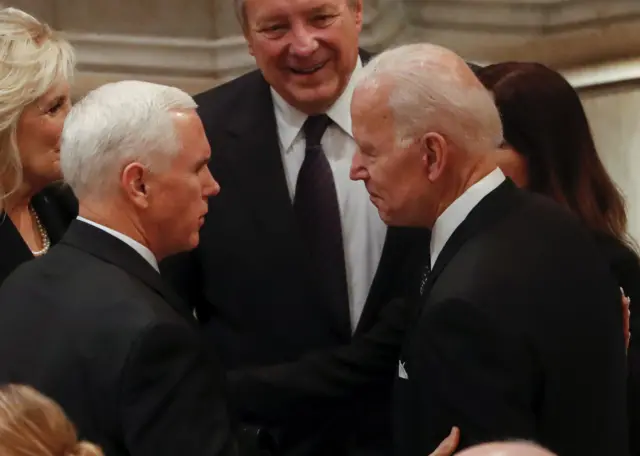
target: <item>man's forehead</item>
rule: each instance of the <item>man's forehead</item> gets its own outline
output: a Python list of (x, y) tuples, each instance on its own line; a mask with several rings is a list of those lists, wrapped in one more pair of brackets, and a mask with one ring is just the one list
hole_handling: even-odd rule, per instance
[(286, 14), (318, 9), (336, 7), (346, 4), (347, 0), (246, 0), (245, 7), (245, 11), (249, 12), (255, 19), (260, 19), (264, 16), (268, 16), (282, 14)]
[[(377, 80), (370, 80), (358, 85), (354, 91), (352, 98), (352, 107), (366, 111), (375, 110), (385, 110), (388, 106), (389, 101), (392, 90), (392, 87)], [(377, 112), (374, 114), (378, 114), (381, 112)]]

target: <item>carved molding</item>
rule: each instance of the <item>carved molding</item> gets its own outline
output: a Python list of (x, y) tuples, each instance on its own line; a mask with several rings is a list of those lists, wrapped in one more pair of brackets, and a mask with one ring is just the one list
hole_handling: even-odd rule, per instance
[[(563, 71), (571, 81), (581, 88), (640, 79), (640, 1), (612, 0), (602, 1), (566, 0), (518, 0), (517, 6), (513, 0), (378, 0), (366, 3), (364, 28), (361, 38), (362, 46), (375, 52), (394, 44), (417, 41), (429, 41), (449, 47), (468, 59), (482, 63), (507, 60), (536, 60)], [(236, 35), (215, 39), (70, 32), (68, 36), (77, 49), (80, 69), (75, 90), (76, 97), (102, 83), (125, 78), (138, 78), (179, 86), (193, 94), (228, 80), (254, 68), (254, 62), (241, 35)]]
[(515, 35), (539, 35), (560, 32), (592, 25), (609, 23), (640, 16), (640, 3), (635, 0), (403, 0), (409, 23), (428, 29), (467, 30), (508, 33)]
[[(78, 52), (79, 71), (73, 95), (80, 96), (100, 84), (125, 78), (140, 78), (161, 83), (176, 85), (192, 93), (201, 91), (226, 81), (255, 68), (254, 60), (248, 52), (244, 37), (237, 35), (216, 39), (178, 38), (114, 34), (100, 34), (69, 32), (67, 36)], [(373, 51), (379, 51), (396, 42), (404, 28), (404, 12), (401, 4), (396, 0), (378, 0), (375, 4), (369, 5), (365, 15), (361, 42), (362, 46)]]

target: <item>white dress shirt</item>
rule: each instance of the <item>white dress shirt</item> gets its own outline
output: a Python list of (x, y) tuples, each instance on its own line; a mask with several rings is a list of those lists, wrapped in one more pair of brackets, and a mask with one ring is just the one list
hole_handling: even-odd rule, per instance
[(503, 172), (497, 168), (469, 188), (452, 203), (437, 219), (432, 229), (430, 247), (431, 265), (432, 270), (438, 257), (448, 240), (456, 229), (466, 218), (469, 214), (480, 202), (484, 198), (499, 186), (505, 179)]
[[(328, 127), (321, 141), (333, 173), (340, 209), (352, 330), (355, 330), (365, 304), (381, 255), (387, 230), (369, 196), (362, 182), (350, 181), (349, 172), (356, 145), (353, 139), (350, 109), (351, 101), (355, 85), (354, 75), (341, 96), (326, 113), (334, 123)], [(283, 164), (290, 196), (293, 202), (298, 175), (305, 156), (305, 140), (302, 127), (308, 116), (290, 105), (272, 89), (273, 98)], [(363, 67), (359, 58), (354, 74)]]
[(158, 262), (154, 254), (146, 247), (128, 236), (110, 228), (80, 216), (78, 216), (77, 219), (104, 231), (117, 238), (128, 245), (147, 261), (155, 270), (159, 272)]

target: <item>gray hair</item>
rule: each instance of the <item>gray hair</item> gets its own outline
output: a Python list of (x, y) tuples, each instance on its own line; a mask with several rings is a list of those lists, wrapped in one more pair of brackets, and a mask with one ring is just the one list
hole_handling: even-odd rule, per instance
[(129, 163), (137, 161), (152, 169), (164, 166), (182, 149), (170, 111), (195, 109), (197, 105), (190, 95), (177, 88), (141, 81), (121, 81), (104, 85), (94, 90), (72, 108), (65, 122), (61, 146), (61, 167), (64, 178), (79, 199), (105, 196), (117, 187), (120, 170)]
[[(380, 86), (387, 83), (390, 89), (389, 106), (393, 114), (397, 132), (397, 140), (401, 146), (434, 128), (452, 142), (465, 151), (492, 150), (501, 143), (503, 134), (500, 116), (490, 92), (484, 88), (480, 82), (475, 80), (465, 62), (461, 58), (452, 59), (455, 54), (444, 48), (428, 44), (410, 44), (386, 51), (375, 57), (358, 75), (358, 87)], [(471, 73), (466, 75), (473, 83), (465, 79), (465, 72)]]
[(20, 187), (22, 180), (22, 167), (17, 142), (17, 124), (25, 108), (42, 96), (55, 84), (60, 81), (71, 82), (76, 62), (74, 51), (70, 44), (47, 25), (28, 14), (16, 8), (0, 8), (0, 15), (0, 107), (0, 176), (6, 179), (4, 183), (9, 188), (3, 188), (0, 184), (0, 207), (4, 199)]
[[(242, 28), (245, 29), (247, 25), (247, 19), (245, 6), (246, 0), (233, 0), (234, 4), (234, 10), (237, 18)], [(359, 0), (347, 0), (351, 7), (355, 7), (355, 6)]]

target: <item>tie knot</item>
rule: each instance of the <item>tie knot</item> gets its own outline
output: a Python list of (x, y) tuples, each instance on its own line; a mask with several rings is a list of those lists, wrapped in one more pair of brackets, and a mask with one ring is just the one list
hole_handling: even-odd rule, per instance
[(303, 126), (303, 130), (306, 142), (306, 147), (317, 147), (321, 145), (321, 139), (329, 125), (331, 124), (331, 119), (325, 114), (320, 115), (309, 116)]

